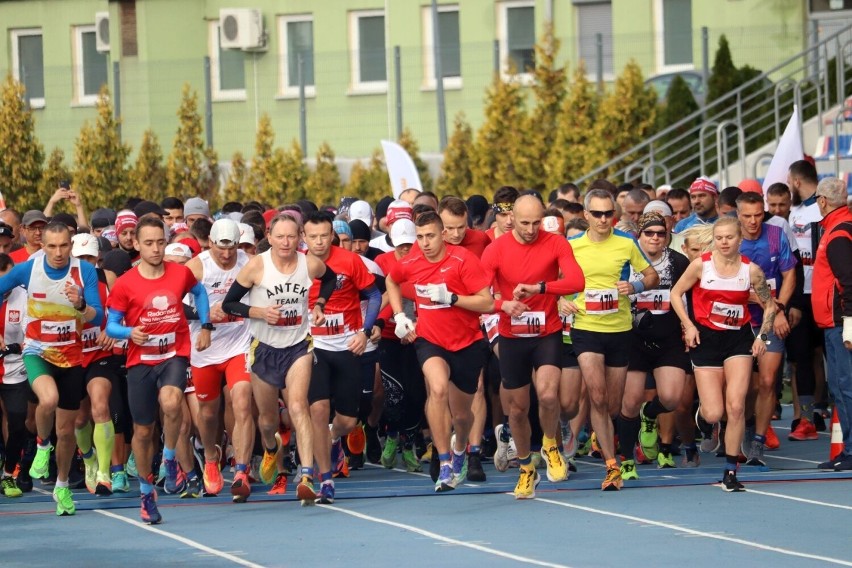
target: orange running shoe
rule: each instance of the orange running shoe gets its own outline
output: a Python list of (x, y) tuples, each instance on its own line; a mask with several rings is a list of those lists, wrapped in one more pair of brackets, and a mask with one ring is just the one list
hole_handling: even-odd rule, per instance
[(780, 441), (771, 425), (767, 429), (765, 436), (765, 446), (767, 450), (777, 450), (780, 446)]
[(203, 480), (205, 492), (209, 495), (218, 495), (221, 491), (224, 485), (224, 481), (219, 468), (219, 463), (217, 459), (216, 461), (205, 461), (203, 476)]
[(245, 471), (237, 471), (234, 477), (234, 480), (231, 486), (232, 501), (235, 503), (242, 503), (246, 502), (251, 493), (251, 486)]
[(306, 475), (303, 475), (297, 487), (297, 497), (301, 502), (302, 506), (314, 505), (317, 495), (313, 485), (313, 481), (311, 477)]
[(806, 418), (802, 418), (797, 425), (795, 429), (790, 432), (788, 439), (792, 441), (810, 441), (818, 439), (818, 434), (814, 425)]
[(282, 495), (286, 494), (287, 488), (287, 473), (278, 473), (275, 479), (274, 483), (271, 488), (268, 492), (269, 495)]
[(347, 436), (346, 442), (350, 453), (353, 454), (363, 454), (366, 448), (366, 436), (362, 425), (360, 422)]

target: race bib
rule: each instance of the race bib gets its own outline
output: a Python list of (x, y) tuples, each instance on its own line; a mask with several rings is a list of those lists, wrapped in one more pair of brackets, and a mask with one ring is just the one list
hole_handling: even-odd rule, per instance
[(490, 315), (485, 315), (481, 316), (481, 322), (487, 339), (491, 344), (498, 337), (499, 333), (498, 327), (500, 318), (499, 314), (492, 314)]
[(710, 321), (719, 328), (737, 330), (741, 328), (744, 322), (744, 307), (741, 305), (733, 305), (720, 302), (713, 302), (709, 318)]
[(160, 361), (168, 359), (176, 355), (176, 333), (170, 333), (155, 335), (150, 335), (148, 341), (141, 346), (140, 361)]
[(97, 351), (101, 349), (97, 342), (100, 332), (100, 327), (90, 327), (82, 330), (81, 337), (83, 345), (83, 351), (84, 353)]
[(291, 308), (279, 309), (279, 316), (274, 326), (289, 329), (297, 328), (301, 326), (303, 321), (303, 311), (298, 307)]
[(327, 314), (323, 326), (312, 326), (311, 331), (312, 335), (330, 338), (343, 336), (345, 332), (344, 320), (342, 312), (335, 314)]
[(112, 352), (114, 356), (115, 355), (124, 357), (127, 353), (128, 340), (118, 340), (114, 343)]
[(539, 311), (535, 312), (525, 312), (519, 316), (511, 318), (510, 329), (511, 333), (516, 337), (522, 337), (527, 338), (540, 336), (545, 328), (545, 312)]
[(671, 309), (670, 302), (670, 290), (667, 289), (663, 290), (650, 290), (644, 291), (636, 295), (636, 308), (641, 311), (644, 310), (656, 315), (668, 313)]
[(560, 315), (561, 320), (562, 324), (562, 335), (565, 337), (570, 337), (571, 331), (573, 324), (574, 318), (574, 314), (569, 314), (567, 315)]
[(585, 290), (585, 306), (586, 314), (591, 315), (601, 315), (617, 313), (619, 308), (618, 296), (618, 290), (614, 287), (613, 289), (589, 290)]
[(46, 347), (55, 347), (75, 344), (77, 336), (76, 320), (70, 319), (71, 320), (59, 321), (41, 320), (40, 324), (40, 341)]

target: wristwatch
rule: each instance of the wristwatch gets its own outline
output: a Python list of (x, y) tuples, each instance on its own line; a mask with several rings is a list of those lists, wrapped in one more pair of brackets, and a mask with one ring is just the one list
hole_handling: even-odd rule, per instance
[(81, 306), (78, 308), (76, 308), (77, 311), (81, 313), (85, 312), (87, 307), (87, 303), (86, 302), (85, 297), (81, 297)]
[(771, 344), (768, 334), (764, 333), (763, 333), (758, 336), (758, 338), (767, 346)]
[(215, 330), (215, 328), (213, 324), (209, 322), (201, 325), (201, 328), (205, 330), (211, 331)]
[(452, 296), (451, 297), (449, 305), (452, 306), (458, 301), (458, 295), (454, 293), (450, 295)]

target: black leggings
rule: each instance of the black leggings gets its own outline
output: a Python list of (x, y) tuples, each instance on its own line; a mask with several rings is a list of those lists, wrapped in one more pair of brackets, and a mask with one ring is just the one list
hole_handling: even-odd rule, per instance
[(6, 442), (6, 454), (5, 471), (9, 473), (13, 473), (20, 460), (21, 453), (26, 443), (27, 437), (32, 435), (27, 431), (25, 423), (27, 415), (28, 402), (36, 400), (28, 383), (25, 381), (17, 384), (0, 384), (0, 398), (5, 406), (8, 428), (8, 438)]
[(813, 396), (815, 392), (814, 354), (815, 348), (823, 348), (823, 333), (815, 324), (809, 294), (802, 310), (802, 318), (799, 324), (792, 329), (786, 341), (787, 354), (790, 361), (796, 364), (796, 388), (799, 396)]
[(114, 374), (113, 379), (109, 402), (111, 415), (114, 428), (115, 434), (123, 434), (127, 442), (131, 442), (133, 431), (133, 423), (128, 403), (127, 382), (126, 372)]
[(426, 398), (425, 382), (413, 344), (405, 345), (395, 341), (382, 339), (379, 348), (379, 356), (382, 380), (385, 393), (385, 406), (383, 416), (389, 433), (407, 432), (413, 434), (420, 426)]

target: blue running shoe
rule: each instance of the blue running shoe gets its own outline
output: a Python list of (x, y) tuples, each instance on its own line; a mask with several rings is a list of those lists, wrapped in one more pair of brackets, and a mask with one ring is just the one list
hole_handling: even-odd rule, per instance
[(435, 492), (446, 492), (455, 489), (455, 485), (453, 483), (453, 469), (451, 465), (447, 464), (443, 464), (440, 468), (439, 475), (435, 487)]
[(452, 480), (453, 488), (457, 487), (463, 483), (467, 476), (468, 466), (467, 454), (465, 453), (460, 456), (452, 452), (452, 466), (453, 476)]
[(163, 485), (164, 491), (168, 494), (174, 494), (181, 493), (184, 489), (186, 485), (186, 476), (179, 466), (176, 459), (172, 460), (165, 459), (164, 461), (166, 472), (164, 486)]
[(148, 524), (157, 524), (161, 522), (162, 518), (158, 510), (156, 502), (157, 500), (157, 496), (156, 489), (149, 494), (141, 494), (141, 508), (140, 512), (142, 521)]
[(334, 500), (335, 492), (334, 482), (331, 480), (322, 482), (319, 494), (316, 498), (316, 502), (320, 504), (333, 504)]

